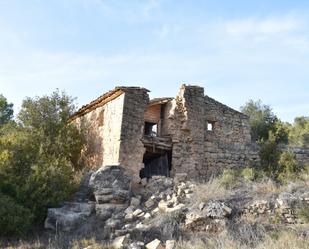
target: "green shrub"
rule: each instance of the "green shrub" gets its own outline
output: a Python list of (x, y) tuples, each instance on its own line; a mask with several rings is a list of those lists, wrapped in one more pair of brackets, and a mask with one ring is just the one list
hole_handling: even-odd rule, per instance
[(245, 168), (241, 170), (241, 176), (247, 181), (253, 181), (255, 180), (257, 176), (256, 171), (252, 168)]
[(298, 220), (299, 218), (302, 222), (307, 223), (309, 222), (309, 207), (306, 205), (302, 205), (296, 210), (296, 214), (298, 218)]
[[(77, 164), (80, 151), (82, 146), (81, 137), (77, 128), (67, 123), (68, 118), (73, 113), (72, 99), (65, 95), (55, 91), (51, 96), (45, 96), (41, 98), (27, 99), (24, 102), (19, 116), (19, 123), (14, 125), (5, 125), (0, 128), (0, 192), (10, 197), (14, 202), (19, 204), (19, 208), (23, 210), (29, 210), (33, 215), (33, 219), (27, 221), (40, 224), (46, 215), (47, 208), (57, 206), (60, 202), (69, 198), (74, 191), (76, 186), (76, 169), (80, 168)], [(7, 231), (3, 232), (14, 232), (11, 230)], [(20, 229), (24, 231), (27, 229)]]
[(295, 154), (293, 152), (289, 151), (285, 151), (280, 155), (279, 162), (278, 162), (280, 167), (281, 167), (280, 171), (288, 174), (292, 174), (297, 173), (301, 171), (301, 168), (299, 164), (295, 158)]
[(299, 176), (300, 171), (301, 173), (302, 168), (299, 164), (295, 158), (295, 154), (293, 152), (289, 151), (286, 151), (281, 154), (278, 162), (279, 168), (279, 172), (280, 172), (277, 177), (277, 181), (278, 180), (283, 183), (287, 183), (292, 180), (296, 180)]
[(0, 193), (0, 227), (1, 235), (5, 235), (20, 234), (26, 231), (30, 227), (32, 220), (33, 216), (30, 211), (30, 210), (18, 204), (11, 198), (7, 196)]
[(277, 142), (276, 144), (275, 138), (271, 133), (269, 139), (269, 140), (261, 142), (260, 145), (260, 150), (259, 154), (261, 162), (261, 166), (262, 170), (266, 173), (267, 176), (274, 178), (276, 178), (280, 172), (279, 171), (279, 167), (278, 162), (280, 155), (280, 151), (279, 153)]
[(230, 189), (236, 187), (238, 185), (239, 181), (238, 182), (236, 171), (231, 169), (225, 169), (222, 174), (220, 178), (220, 184), (224, 187), (228, 189)]

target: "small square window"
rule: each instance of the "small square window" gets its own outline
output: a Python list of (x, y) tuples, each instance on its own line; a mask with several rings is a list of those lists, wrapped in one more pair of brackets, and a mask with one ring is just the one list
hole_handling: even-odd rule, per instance
[(207, 131), (213, 131), (214, 129), (214, 122), (208, 121), (207, 122)]

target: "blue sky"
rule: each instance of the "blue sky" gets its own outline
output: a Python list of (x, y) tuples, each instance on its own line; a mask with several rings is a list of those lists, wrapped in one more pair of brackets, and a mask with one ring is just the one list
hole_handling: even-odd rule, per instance
[(71, 95), (77, 97), (79, 107), (118, 85), (134, 85), (143, 86), (151, 90), (151, 97), (168, 96), (175, 96), (181, 83), (203, 85), (206, 94), (236, 109), (250, 99), (259, 99), (273, 107), (275, 113), (284, 121), (293, 121), (295, 116), (305, 115), (309, 117), (309, 1), (301, 0), (203, 0), (121, 0), (0, 0), (0, 91), (19, 109), (22, 99), (26, 96), (48, 94), (56, 88), (62, 89)]

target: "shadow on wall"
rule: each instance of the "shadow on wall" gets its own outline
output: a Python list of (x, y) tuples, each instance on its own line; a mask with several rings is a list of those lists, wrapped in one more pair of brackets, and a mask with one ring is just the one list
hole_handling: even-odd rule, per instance
[[(97, 169), (102, 166), (103, 162), (103, 148), (102, 144), (103, 140), (102, 136), (100, 134), (100, 130), (94, 122), (89, 122), (89, 121), (85, 119), (81, 122), (81, 126), (80, 129), (82, 134), (83, 142), (84, 145), (82, 150), (80, 159), (83, 166), (89, 169)], [(103, 122), (102, 125), (103, 127)]]

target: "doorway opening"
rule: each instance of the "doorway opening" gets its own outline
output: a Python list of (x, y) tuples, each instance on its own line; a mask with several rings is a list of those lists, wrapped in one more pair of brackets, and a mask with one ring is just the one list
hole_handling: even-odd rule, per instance
[(172, 160), (172, 153), (171, 151), (156, 149), (155, 153), (154, 151), (153, 153), (152, 148), (148, 148), (148, 150), (146, 146), (146, 151), (143, 159), (144, 167), (140, 172), (140, 178), (150, 178), (153, 176), (164, 176), (169, 177), (170, 175), (171, 166)]

